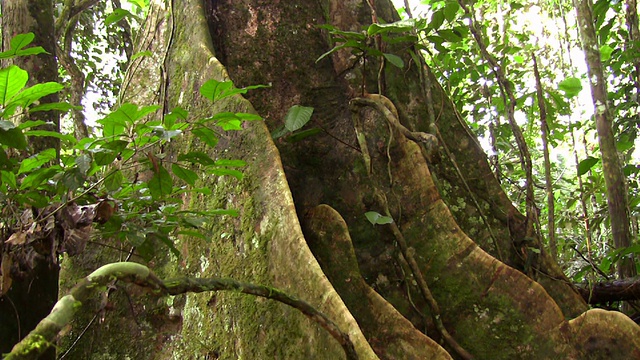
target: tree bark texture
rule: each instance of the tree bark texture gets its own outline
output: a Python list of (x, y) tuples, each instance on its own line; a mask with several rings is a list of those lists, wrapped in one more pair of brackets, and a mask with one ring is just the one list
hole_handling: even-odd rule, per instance
[[(615, 137), (612, 126), (612, 120), (608, 103), (606, 86), (599, 47), (593, 20), (591, 0), (574, 0), (582, 44), (586, 59), (594, 109), (594, 113), (598, 138), (602, 159), (603, 173), (607, 190), (607, 200), (613, 240), (616, 250), (631, 246), (629, 213), (626, 186), (626, 179), (624, 175), (618, 154)], [(631, 277), (636, 274), (634, 258), (626, 255), (617, 265), (617, 270), (620, 278)]]
[[(368, 59), (366, 69), (346, 49), (316, 63), (316, 59), (331, 48), (326, 34), (316, 26), (328, 23), (342, 30), (357, 31), (372, 21), (369, 4), (362, 1), (283, 2), (279, 1), (208, 1), (188, 0), (169, 7), (170, 17), (154, 6), (146, 27), (149, 31), (135, 52), (149, 50), (155, 54), (132, 64), (124, 98), (147, 104), (151, 102), (186, 108), (192, 116), (208, 116), (217, 111), (257, 111), (266, 121), (247, 125), (245, 131), (225, 134), (219, 156), (243, 159), (249, 163), (242, 181), (224, 178), (203, 180), (202, 186), (211, 187), (213, 196), (193, 195), (183, 199), (190, 208), (235, 207), (241, 217), (215, 219), (212, 240), (182, 239), (178, 245), (183, 257), (153, 270), (164, 278), (180, 273), (197, 276), (223, 276), (276, 287), (302, 298), (328, 315), (352, 338), (361, 359), (450, 359), (450, 350), (441, 340), (406, 260), (397, 250), (397, 233), (388, 225), (371, 225), (364, 215), (367, 211), (389, 211), (440, 308), (442, 323), (454, 339), (477, 359), (608, 358), (608, 354), (640, 357), (640, 328), (624, 316), (604, 311), (588, 311), (579, 294), (566, 284), (556, 264), (543, 254), (538, 261), (540, 284), (512, 267), (523, 263), (517, 245), (524, 235), (524, 220), (499, 187), (478, 144), (430, 73), (426, 77), (433, 95), (434, 118), (448, 155), (438, 164), (427, 162), (419, 145), (388, 124), (375, 108), (364, 107), (353, 111), (349, 101), (363, 95), (363, 77), (367, 93), (377, 93), (379, 59)], [(292, 310), (232, 294), (200, 294), (164, 299), (170, 308), (154, 307), (165, 318), (173, 318), (175, 330), (158, 321), (139, 305), (134, 307), (139, 324), (118, 320), (127, 345), (134, 349), (142, 329), (167, 332), (145, 344), (147, 351), (127, 354), (140, 359), (179, 357), (323, 359), (343, 359), (342, 349), (329, 336)], [(393, 103), (404, 126), (413, 131), (429, 132), (428, 113), (417, 64), (411, 64), (409, 54), (398, 51), (407, 65), (404, 70), (384, 66), (385, 94)], [(297, 142), (278, 139), (274, 145), (269, 132), (280, 127), (291, 105), (313, 106), (315, 115), (307, 126), (323, 129), (321, 133)], [(270, 89), (249, 92), (247, 101), (237, 97), (213, 106), (198, 95), (197, 87), (209, 78), (224, 79), (229, 77), (239, 86), (270, 84)], [(92, 347), (108, 354), (126, 346), (103, 333)], [(387, 22), (395, 20), (395, 12), (388, 1), (377, 1), (377, 17)], [(196, 139), (188, 139), (176, 146), (192, 149), (202, 148)], [(364, 138), (358, 142), (353, 121), (358, 121)], [(456, 174), (455, 168), (463, 169), (464, 182)], [(150, 355), (148, 347), (164, 349)], [(503, 253), (502, 262), (490, 255)], [(107, 313), (105, 325), (115, 320)], [(364, 147), (370, 156), (368, 167)]]

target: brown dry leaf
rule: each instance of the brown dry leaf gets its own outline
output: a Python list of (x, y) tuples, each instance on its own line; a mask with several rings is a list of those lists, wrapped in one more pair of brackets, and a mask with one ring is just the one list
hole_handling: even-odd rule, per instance
[[(8, 240), (5, 241), (6, 244), (15, 245), (21, 245), (26, 243), (27, 237), (27, 233), (20, 231), (15, 233), (14, 233), (10, 236)], [(4, 265), (4, 260), (3, 263)]]

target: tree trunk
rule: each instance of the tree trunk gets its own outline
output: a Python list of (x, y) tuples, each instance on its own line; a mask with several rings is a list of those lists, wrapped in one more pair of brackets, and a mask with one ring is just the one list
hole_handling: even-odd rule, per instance
[[(51, 309), (57, 300), (58, 284), (58, 265), (53, 257), (40, 255), (35, 262), (34, 270), (25, 279), (14, 279), (10, 290), (0, 298), (0, 353), (7, 353), (16, 342), (28, 334)], [(53, 29), (54, 25), (53, 10), (53, 2), (49, 0), (3, 0), (1, 4), (2, 10), (2, 28), (3, 50), (10, 49), (10, 41), (15, 35), (33, 32), (36, 37), (30, 46), (42, 46), (49, 54), (44, 54), (13, 58), (9, 61), (30, 73), (27, 86), (58, 80), (58, 75), (54, 44)], [(42, 125), (39, 129), (53, 131), (59, 131), (59, 115), (54, 111), (36, 113), (21, 119), (21, 121), (32, 120), (45, 120), (51, 125)], [(59, 141), (52, 137), (29, 138), (29, 146), (31, 155), (50, 148), (59, 149)], [(42, 98), (40, 103), (58, 102), (57, 93)], [(7, 256), (5, 244), (0, 241), (0, 261)], [(53, 349), (44, 356), (48, 358), (56, 358)], [(3, 65), (8, 65), (6, 60)]]
[[(441, 346), (437, 318), (461, 347), (479, 359), (628, 358), (640, 356), (640, 329), (624, 315), (598, 310), (588, 311), (579, 294), (568, 285), (557, 265), (542, 251), (534, 265), (540, 284), (513, 267), (523, 269), (527, 251), (538, 239), (524, 239), (526, 225), (493, 176), (481, 149), (429, 71), (425, 78), (406, 52), (387, 47), (405, 60), (404, 70), (385, 65), (383, 82), (378, 75), (379, 59), (369, 57), (366, 68), (345, 49), (316, 63), (316, 59), (330, 49), (326, 34), (315, 25), (330, 24), (341, 30), (359, 31), (373, 20), (369, 4), (358, 1), (292, 2), (273, 1), (203, 1), (187, 0), (169, 9), (152, 6), (136, 52), (150, 50), (154, 56), (135, 59), (124, 85), (125, 97), (141, 104), (160, 103), (168, 110), (179, 105), (195, 116), (206, 117), (220, 111), (257, 111), (266, 121), (248, 124), (242, 132), (227, 133), (216, 156), (243, 159), (249, 164), (241, 181), (225, 178), (204, 180), (200, 186), (212, 188), (213, 196), (185, 196), (184, 203), (190, 208), (234, 207), (241, 217), (214, 219), (212, 240), (180, 239), (181, 260), (156, 263), (155, 271), (164, 277), (179, 273), (201, 277), (220, 276), (277, 287), (297, 296), (323, 311), (351, 336), (362, 359), (451, 359), (449, 345)], [(234, 294), (199, 294), (165, 299), (145, 308), (142, 303), (113, 302), (126, 319), (107, 312), (102, 329), (94, 328), (92, 339), (80, 339), (73, 355), (83, 359), (97, 352), (137, 358), (241, 358), (332, 359), (345, 358), (338, 343), (298, 313), (279, 305)], [(413, 131), (427, 132), (431, 128), (425, 119), (434, 118), (442, 154), (440, 163), (425, 160), (421, 146), (407, 137), (373, 106), (354, 107), (364, 90), (375, 93), (382, 83), (404, 126)], [(322, 129), (321, 133), (297, 142), (278, 139), (274, 145), (269, 132), (280, 127), (290, 106), (314, 106), (314, 116), (307, 126)], [(198, 95), (198, 87), (209, 78), (223, 79), (230, 77), (238, 87), (271, 83), (271, 89), (249, 92), (247, 99), (235, 98), (214, 107)], [(392, 22), (397, 16), (388, 1), (377, 1), (376, 14), (381, 21)], [(364, 215), (368, 210), (393, 216), (394, 225), (372, 225)], [(421, 295), (426, 292), (414, 285), (422, 278), (440, 309), (439, 316)], [(184, 139), (177, 147), (200, 149), (197, 139)], [(424, 88), (431, 92), (433, 104), (427, 104)], [(401, 240), (406, 242), (407, 251), (398, 251)], [(354, 125), (363, 130), (358, 141)], [(411, 273), (415, 262), (421, 274)], [(93, 268), (89, 260), (79, 265)]]
[[(602, 156), (603, 173), (607, 190), (607, 202), (613, 240), (616, 249), (623, 249), (631, 246), (629, 210), (625, 178), (617, 151), (615, 137), (612, 126), (612, 119), (608, 103), (606, 86), (599, 47), (594, 26), (591, 1), (587, 0), (573, 0), (579, 22), (579, 30), (586, 59), (594, 108), (594, 113), (599, 145)], [(618, 275), (621, 279), (636, 276), (635, 259), (629, 255), (624, 257), (616, 264)]]

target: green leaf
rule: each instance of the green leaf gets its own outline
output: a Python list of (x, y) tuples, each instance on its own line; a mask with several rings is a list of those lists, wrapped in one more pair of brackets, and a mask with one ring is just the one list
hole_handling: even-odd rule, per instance
[(206, 127), (199, 127), (201, 128), (196, 128), (192, 130), (192, 133), (206, 144), (212, 148), (216, 146), (218, 142), (218, 137), (217, 137), (215, 132), (212, 130)]
[(409, 32), (415, 29), (415, 22), (412, 18), (391, 23), (386, 24), (382, 24), (376, 23), (372, 24), (368, 27), (367, 32), (369, 36), (373, 36), (382, 33), (388, 34), (389, 33), (398, 33)]
[(159, 199), (167, 195), (171, 194), (173, 187), (173, 182), (169, 173), (163, 166), (159, 166), (157, 170), (149, 181), (148, 185), (152, 198), (155, 200)]
[(456, 43), (462, 40), (461, 34), (456, 31), (452, 29), (441, 29), (436, 32), (444, 39), (444, 40), (450, 43)]
[(83, 174), (87, 174), (90, 168), (91, 170), (92, 161), (92, 157), (87, 154), (83, 154), (79, 156), (74, 160), (74, 161), (78, 168)]
[(19, 34), (13, 37), (10, 41), (10, 49), (13, 51), (17, 51), (22, 49), (31, 43), (35, 38), (35, 34), (31, 32), (23, 34)]
[(520, 64), (524, 63), (524, 59), (525, 60), (523, 56), (519, 55), (515, 55), (514, 54), (513, 59), (516, 63)]
[(398, 56), (394, 54), (386, 53), (382, 54), (385, 58), (387, 60), (392, 64), (397, 67), (402, 69), (403, 67), (404, 69), (404, 63), (402, 59)]
[(103, 125), (103, 136), (106, 137), (118, 136), (123, 134), (127, 126), (132, 126), (147, 115), (160, 109), (160, 107), (156, 105), (145, 106), (140, 109), (135, 105), (130, 103), (126, 103), (121, 105), (118, 109), (112, 112), (103, 119), (96, 121)]
[(6, 59), (11, 58), (15, 56), (19, 56), (34, 55), (47, 52), (41, 46), (24, 49), (23, 48), (32, 42), (35, 36), (32, 32), (24, 34), (19, 34), (12, 38), (10, 42), (10, 49), (6, 51), (0, 53), (0, 59)]
[(126, 17), (133, 17), (133, 14), (126, 10), (121, 8), (117, 8), (119, 9), (115, 9), (112, 13), (108, 15), (104, 21), (106, 27), (114, 23), (116, 23)]
[(13, 105), (18, 105), (22, 107), (25, 107), (45, 96), (56, 93), (63, 89), (64, 86), (56, 82), (49, 82), (45, 83), (40, 83), (25, 89), (19, 93), (9, 101)]
[(443, 11), (444, 17), (447, 22), (452, 22), (455, 18), (460, 7), (457, 1), (448, 1), (443, 9)]
[(188, 116), (188, 112), (182, 108), (180, 107), (174, 107), (170, 113), (165, 115), (164, 118), (164, 124), (167, 129), (169, 129), (174, 130), (174, 126), (176, 123), (178, 119), (185, 120), (186, 120)]
[(124, 181), (124, 176), (120, 170), (116, 170), (105, 178), (104, 183), (104, 185), (107, 190), (107, 191), (114, 192), (120, 189), (121, 186)]
[(45, 196), (41, 194), (40, 195), (40, 191), (31, 191), (25, 193), (21, 196), (16, 196), (16, 202), (26, 204), (33, 206), (37, 208), (43, 208), (48, 205), (50, 205), (50, 198)]
[(39, 186), (44, 182), (52, 178), (57, 174), (62, 171), (61, 167), (59, 165), (55, 165), (47, 168), (42, 168), (34, 171), (25, 177), (22, 181), (20, 187), (21, 190), (30, 189), (35, 188)]
[(558, 84), (558, 89), (565, 93), (565, 97), (571, 98), (578, 95), (582, 89), (581, 80), (575, 77), (571, 77), (565, 79)]
[(306, 107), (298, 105), (293, 105), (289, 110), (285, 117), (285, 126), (288, 130), (292, 132), (297, 130), (303, 127), (310, 119), (315, 108), (310, 107)]
[(221, 168), (213, 168), (207, 170), (207, 173), (219, 176), (232, 176), (240, 180), (243, 178), (243, 173), (237, 170)]
[(428, 25), (427, 29), (431, 30), (439, 30), (443, 23), (445, 19), (443, 8), (439, 10), (434, 12)]
[(578, 166), (578, 176), (581, 176), (588, 172), (592, 167), (600, 161), (600, 159), (589, 156), (585, 159), (581, 161), (580, 162)]
[(76, 138), (69, 134), (64, 134), (57, 132), (53, 131), (41, 130), (28, 130), (23, 133), (28, 136), (41, 137), (51, 137), (56, 138), (69, 143), (73, 145), (77, 142)]
[(55, 149), (51, 148), (43, 151), (35, 155), (25, 159), (20, 163), (20, 167), (18, 173), (19, 174), (31, 171), (57, 158), (57, 153)]
[(184, 161), (192, 163), (197, 163), (205, 166), (214, 165), (215, 161), (208, 155), (203, 152), (193, 151), (188, 153), (179, 155), (178, 157), (178, 161)]
[(215, 162), (216, 167), (217, 166), (236, 167), (242, 167), (246, 166), (246, 162), (242, 160), (232, 159), (220, 159)]
[(194, 186), (196, 182), (199, 178), (198, 174), (188, 169), (182, 167), (177, 164), (173, 163), (175, 164), (172, 164), (172, 171), (176, 176), (184, 181), (188, 184), (192, 186)]
[(371, 212), (366, 212), (365, 215), (369, 222), (373, 225), (380, 225), (393, 223), (393, 219), (391, 217), (385, 216), (382, 215), (376, 212), (370, 211)]
[(253, 89), (266, 88), (270, 86), (262, 85), (254, 85), (243, 88), (235, 88), (232, 82), (230, 81), (221, 82), (214, 79), (211, 79), (204, 83), (199, 90), (202, 95), (207, 98), (215, 102), (227, 97), (237, 94), (245, 94), (249, 90)]
[(64, 102), (56, 102), (54, 103), (48, 103), (36, 106), (31, 107), (29, 110), (30, 113), (41, 111), (46, 111), (55, 110), (63, 112), (67, 112), (73, 109), (82, 110), (82, 106), (74, 106), (68, 103)]
[(14, 65), (12, 65), (6, 68), (0, 69), (0, 101), (2, 105), (6, 105), (9, 101), (14, 96), (22, 89), (23, 89), (27, 82), (29, 77), (27, 72)]
[(4, 170), (0, 171), (0, 181), (4, 184), (5, 184), (9, 185), (12, 189), (16, 189), (18, 188), (17, 181), (15, 173), (8, 171)]
[(9, 147), (21, 150), (27, 149), (27, 143), (26, 138), (20, 129), (14, 128), (6, 131), (4, 130), (0, 130), (0, 143)]
[(148, 51), (142, 51), (132, 55), (130, 61), (134, 60), (137, 58), (145, 56), (152, 56), (153, 54), (152, 52), (147, 50)]
[(608, 61), (611, 57), (611, 55), (614, 51), (615, 50), (611, 47), (607, 45), (603, 45), (600, 47), (601, 61)]
[(237, 131), (242, 130), (242, 123), (240, 120), (232, 119), (223, 119), (225, 120), (220, 120), (215, 124), (220, 127), (225, 131)]

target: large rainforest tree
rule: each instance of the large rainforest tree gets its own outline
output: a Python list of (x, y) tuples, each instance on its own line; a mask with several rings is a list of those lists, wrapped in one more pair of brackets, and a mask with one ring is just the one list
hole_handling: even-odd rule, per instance
[[(194, 185), (211, 191), (177, 193), (184, 210), (237, 209), (238, 216), (212, 217), (197, 225), (207, 229), (207, 238), (184, 233), (172, 242), (174, 251), (145, 262), (160, 278), (183, 276), (198, 278), (223, 277), (274, 287), (303, 300), (324, 313), (349, 335), (360, 359), (587, 359), (626, 359), (640, 357), (640, 327), (620, 312), (591, 309), (546, 249), (534, 226), (536, 210), (527, 204), (524, 215), (506, 195), (478, 141), (410, 38), (413, 25), (385, 25), (401, 20), (388, 0), (259, 1), (201, 0), (152, 0), (134, 46), (132, 58), (121, 87), (119, 102), (158, 106), (143, 121), (163, 121), (178, 107), (190, 115), (181, 122), (227, 112), (257, 114), (265, 121), (244, 123), (242, 131), (220, 132), (218, 145), (211, 151), (202, 130), (174, 138), (166, 146), (149, 147), (139, 155), (148, 159), (150, 170), (135, 175), (136, 180), (150, 181), (179, 161), (184, 151), (205, 151), (213, 159), (238, 159), (247, 163), (242, 176), (199, 176)], [(113, 281), (96, 305), (100, 312), (83, 311), (61, 338), (59, 350), (66, 358), (77, 358), (336, 359), (346, 357), (339, 343), (320, 326), (288, 306), (233, 292), (161, 296)], [(65, 292), (78, 279), (106, 263), (125, 260), (142, 261), (134, 248), (127, 254), (124, 243), (114, 241), (107, 246), (88, 246), (83, 252), (62, 262), (61, 287)], [(209, 80), (232, 80), (237, 88), (261, 84), (266, 86), (212, 103), (198, 90)], [(312, 108), (314, 112), (302, 131), (290, 120)], [(465, 1), (455, 11), (468, 9)]]

